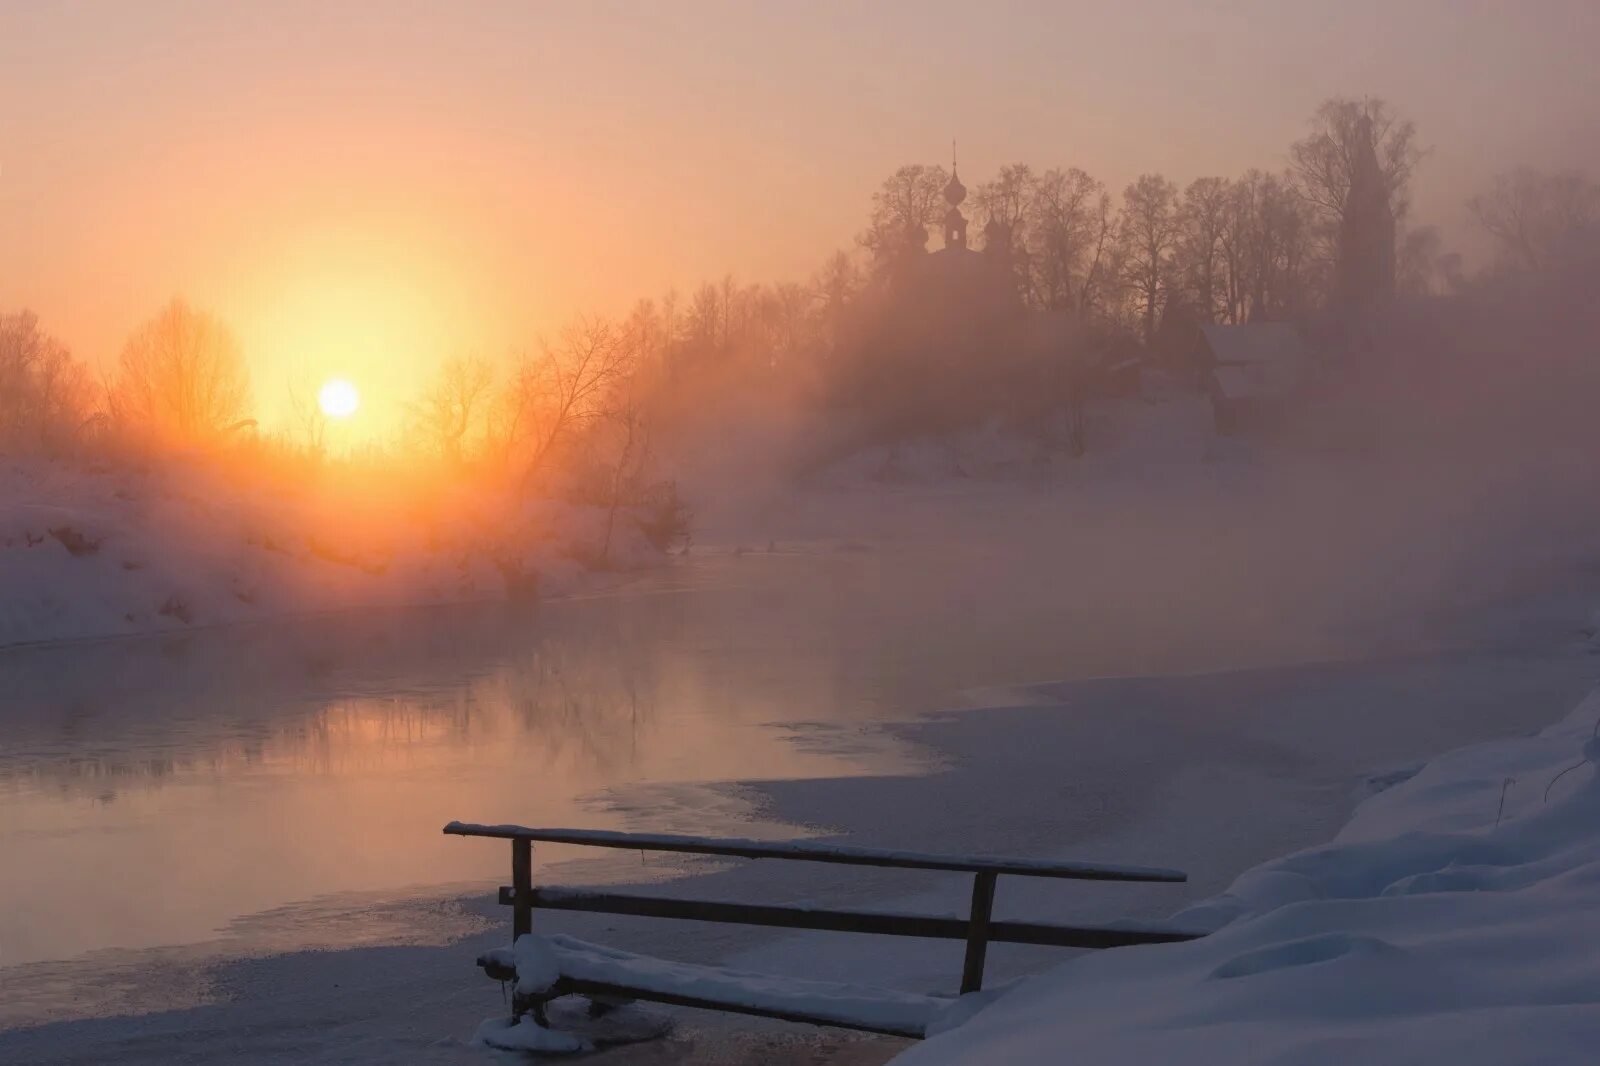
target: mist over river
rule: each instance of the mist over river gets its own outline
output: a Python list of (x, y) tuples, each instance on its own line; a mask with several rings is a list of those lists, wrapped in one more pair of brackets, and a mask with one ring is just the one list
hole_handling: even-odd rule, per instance
[[(1194, 618), (1214, 598), (1115, 575), (1127, 562), (1110, 555), (1108, 574), (1048, 564), (1064, 541), (1044, 535), (1014, 494), (1007, 509), (1034, 533), (940, 539), (877, 532), (870, 542), (833, 537), (704, 551), (605, 590), (520, 608), (498, 603), (330, 616), (153, 637), (0, 651), (0, 966), (69, 958), (93, 951), (190, 943), (228, 934), (277, 949), (394, 934), (349, 921), (331, 933), (312, 922), (253, 926), (245, 919), (338, 894), (433, 895), (486, 886), (502, 875), (500, 849), (464, 847), (437, 832), (448, 819), (781, 836), (813, 832), (780, 817), (744, 783), (928, 773), (947, 756), (883, 726), (954, 708), (1005, 703), (1013, 687), (1080, 677), (1175, 674), (1425, 652), (1461, 644), (1540, 644), (1562, 636), (1559, 620), (1462, 635), (1442, 623), (1278, 615), (1244, 593), (1206, 625)], [(566, 876), (609, 881), (653, 876), (633, 858), (590, 856)], [(542, 848), (541, 866), (574, 860), (572, 851)], [(986, 513), (981, 494), (965, 503), (971, 517)]]

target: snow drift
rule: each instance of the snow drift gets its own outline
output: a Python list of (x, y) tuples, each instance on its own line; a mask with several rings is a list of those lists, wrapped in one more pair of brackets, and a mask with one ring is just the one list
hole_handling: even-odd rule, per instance
[(898, 1058), (907, 1066), (1044, 1062), (1243, 1064), (1451, 1063), (1457, 1066), (1592, 1062), (1600, 1042), (1600, 936), (1600, 783), (1599, 692), (1561, 722), (1538, 735), (1468, 747), (1434, 759), (1414, 776), (1368, 799), (1333, 842), (1270, 862), (1243, 874), (1226, 893), (1179, 914), (1177, 924), (1214, 931), (1201, 941), (1088, 954), (1017, 986), (968, 1021)]
[[(516, 974), (516, 993), (532, 997), (551, 990), (562, 979), (725, 1004), (736, 1004), (755, 1013), (787, 1014), (854, 1027), (919, 1034), (956, 1003), (956, 999), (863, 985), (810, 980), (721, 967), (679, 963), (604, 946), (565, 935), (522, 934), (511, 949), (494, 949), (479, 956), (480, 966), (488, 962)], [(509, 1042), (503, 1032), (488, 1037), (481, 1027), (478, 1036), (494, 1046), (523, 1047)], [(512, 1027), (518, 1042), (528, 1028), (525, 1017)]]

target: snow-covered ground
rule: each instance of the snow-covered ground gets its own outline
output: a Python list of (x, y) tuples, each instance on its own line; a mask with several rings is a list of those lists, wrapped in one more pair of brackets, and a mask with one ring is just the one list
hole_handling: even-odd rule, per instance
[(1332, 842), (1258, 866), (1241, 876), (1225, 894), (1181, 912), (1176, 922), (1215, 932), (1200, 941), (1087, 955), (1018, 986), (960, 1027), (903, 1055), (905, 1066), (1046, 1062), (1243, 1064), (1450, 1063), (1460, 1066), (1591, 1062), (1600, 1046), (1600, 908), (1600, 695), (1541, 733), (1466, 747), (1431, 760), (1415, 775), (1368, 799)]
[[(93, 466), (48, 461), (0, 463), (0, 645), (181, 629), (331, 610), (497, 599), (534, 586), (550, 592), (572, 588), (585, 570), (571, 556), (599, 542), (605, 515), (598, 510), (543, 501), (514, 508), (464, 491), (425, 509), (367, 495), (348, 485), (298, 486), (292, 491), (242, 486), (217, 467), (174, 459), (145, 468)], [(621, 521), (614, 541), (613, 560), (625, 568), (657, 557), (630, 521)]]

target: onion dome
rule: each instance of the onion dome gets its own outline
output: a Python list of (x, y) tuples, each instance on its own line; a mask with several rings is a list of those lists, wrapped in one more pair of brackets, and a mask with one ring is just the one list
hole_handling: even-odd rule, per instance
[(965, 200), (967, 193), (967, 189), (960, 181), (956, 171), (952, 168), (951, 178), (943, 190), (944, 199), (954, 208), (958, 207)]
[(1010, 242), (1010, 229), (996, 217), (991, 216), (985, 225), (983, 233), (986, 247), (998, 248)]

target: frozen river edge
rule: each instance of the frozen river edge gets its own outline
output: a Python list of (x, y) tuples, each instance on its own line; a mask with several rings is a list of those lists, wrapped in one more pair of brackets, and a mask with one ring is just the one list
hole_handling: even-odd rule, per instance
[[(1174, 678), (1106, 680), (1026, 687), (1003, 705), (936, 715), (896, 730), (950, 758), (942, 768), (923, 776), (751, 783), (767, 802), (765, 814), (860, 843), (1058, 855), (1177, 865), (1191, 872), (1189, 886), (1057, 886), (1002, 892), (998, 913), (1072, 917), (1161, 916), (1221, 891), (1243, 869), (1331, 836), (1347, 818), (1374, 768), (1404, 767), (1452, 746), (1535, 729), (1573, 706), (1594, 683), (1600, 663), (1579, 646), (1550, 651), (1490, 651)], [(396, 904), (402, 922), (442, 915), (458, 933), (483, 913), (495, 924), (448, 944), (305, 952), (232, 961), (196, 973), (182, 952), (129, 953), (53, 979), (70, 984), (82, 1007), (117, 1002), (117, 985), (191, 984), (213, 1002), (177, 1010), (57, 1023), (0, 1033), (0, 1056), (12, 1061), (457, 1062), (484, 1061), (465, 1041), (482, 1018), (500, 1013), (499, 993), (470, 966), (475, 951), (504, 940), (503, 915), (479, 897), (468, 901)], [(824, 978), (847, 974), (910, 988), (949, 990), (959, 964), (959, 945), (883, 942), (823, 934), (781, 938), (730, 928), (562, 916), (548, 926), (690, 961), (721, 961)], [(958, 909), (966, 887), (960, 880), (885, 873), (869, 877), (745, 864), (682, 878), (667, 888), (687, 894), (827, 903), (902, 900), (931, 911)], [(673, 1049), (722, 1047), (721, 1061), (740, 1061), (738, 1048), (800, 1044), (804, 1054), (832, 1052), (840, 1041), (806, 1031), (695, 1017), (655, 1047), (612, 1053), (620, 1061), (672, 1061)], [(1046, 949), (997, 949), (990, 968), (994, 983), (1043, 968), (1063, 957)], [(32, 983), (46, 974), (37, 969), (0, 975)], [(881, 1058), (896, 1045), (850, 1049)]]

